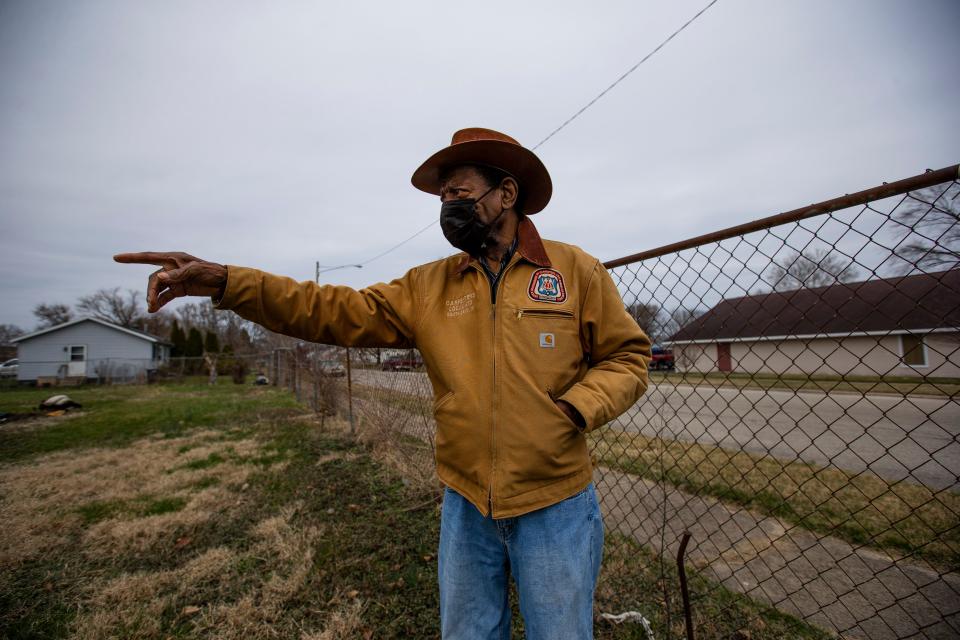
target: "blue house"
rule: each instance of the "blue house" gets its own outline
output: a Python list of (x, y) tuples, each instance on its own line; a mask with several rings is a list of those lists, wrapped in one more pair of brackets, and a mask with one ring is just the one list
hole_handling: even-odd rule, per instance
[(12, 341), (17, 347), (19, 366), (17, 375), (18, 381), (40, 383), (95, 381), (130, 381), (145, 377), (169, 361), (171, 344), (156, 336), (94, 318), (80, 318), (16, 338)]

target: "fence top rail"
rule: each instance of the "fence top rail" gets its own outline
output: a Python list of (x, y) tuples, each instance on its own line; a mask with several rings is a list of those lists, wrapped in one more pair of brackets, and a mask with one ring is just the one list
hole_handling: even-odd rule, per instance
[(894, 182), (881, 185), (774, 215), (666, 245), (653, 249), (604, 262), (604, 267), (610, 269), (723, 240), (787, 223), (793, 222), (920, 189), (960, 178), (960, 164), (956, 164), (937, 170), (933, 170)]

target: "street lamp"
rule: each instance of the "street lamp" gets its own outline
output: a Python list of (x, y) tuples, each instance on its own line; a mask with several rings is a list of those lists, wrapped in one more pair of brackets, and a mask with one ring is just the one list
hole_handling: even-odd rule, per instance
[(335, 266), (326, 266), (322, 268), (318, 260), (316, 263), (315, 278), (316, 282), (319, 283), (319, 275), (326, 272), (346, 268), (362, 268), (363, 265), (359, 264), (347, 264)]

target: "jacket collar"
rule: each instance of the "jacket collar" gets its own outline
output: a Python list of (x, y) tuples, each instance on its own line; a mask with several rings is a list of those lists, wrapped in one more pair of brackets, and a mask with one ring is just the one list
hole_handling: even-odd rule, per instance
[[(517, 232), (518, 242), (517, 253), (530, 262), (541, 267), (551, 267), (552, 265), (544, 247), (542, 240), (534, 225), (528, 216), (524, 216), (518, 226)], [(454, 270), (454, 274), (462, 274), (472, 262), (479, 262), (467, 254), (463, 255)]]

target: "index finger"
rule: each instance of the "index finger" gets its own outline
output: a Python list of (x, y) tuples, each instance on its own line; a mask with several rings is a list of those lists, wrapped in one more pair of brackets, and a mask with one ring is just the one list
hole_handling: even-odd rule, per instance
[(149, 264), (159, 266), (177, 265), (173, 253), (163, 252), (133, 252), (131, 253), (122, 253), (114, 255), (113, 258), (116, 262), (124, 263)]

